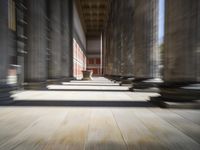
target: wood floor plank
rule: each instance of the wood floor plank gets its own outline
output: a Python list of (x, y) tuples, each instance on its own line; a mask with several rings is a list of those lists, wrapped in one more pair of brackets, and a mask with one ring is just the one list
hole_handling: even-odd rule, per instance
[(140, 119), (143, 123), (154, 135), (158, 137), (160, 141), (170, 149), (173, 150), (181, 149), (182, 150), (199, 150), (200, 146), (198, 143), (191, 138), (184, 134), (184, 133), (177, 129), (166, 121), (165, 121), (154, 113), (149, 110), (145, 109), (142, 109), (142, 111), (137, 110), (133, 110), (135, 113), (138, 119)]
[(200, 111), (196, 110), (188, 110), (184, 109), (186, 110), (172, 110), (173, 112), (179, 114), (180, 115), (186, 119), (187, 119), (195, 123), (200, 125)]
[(143, 124), (134, 114), (135, 113), (131, 110), (133, 109), (114, 109), (112, 110), (117, 123), (128, 146), (128, 149), (131, 150), (145, 150), (149, 149), (158, 150), (163, 149), (161, 150), (168, 149), (162, 144), (164, 143), (160, 143), (158, 138), (151, 133)]
[(44, 148), (44, 150), (83, 150), (85, 145), (85, 142), (87, 138), (89, 121), (90, 121), (90, 109), (79, 109), (78, 108), (70, 110), (67, 116), (61, 123), (58, 128)]
[(184, 118), (176, 113), (173, 112), (168, 110), (158, 109), (152, 109), (153, 112), (160, 117), (182, 132), (190, 137), (197, 142), (200, 143), (200, 125), (199, 125), (195, 123), (190, 120)]
[(86, 145), (85, 149), (88, 150), (126, 150), (127, 148), (123, 138), (117, 125), (114, 119), (111, 111), (106, 109), (96, 109), (92, 111), (91, 119), (89, 127), (89, 131)]
[(66, 116), (66, 112), (65, 112), (58, 110), (54, 111), (56, 110), (49, 111), (51, 110), (45, 110), (48, 112), (44, 115), (40, 115), (42, 116), (40, 117), (30, 125), (18, 134), (0, 146), (0, 149), (3, 150), (9, 150), (13, 149), (18, 150), (29, 150), (27, 149), (35, 150), (42, 149), (47, 142), (48, 140), (57, 128), (60, 123), (64, 118)]
[(46, 111), (37, 109), (37, 111), (34, 110), (36, 109), (26, 108), (15, 108), (15, 109), (7, 114), (3, 117), (3, 115), (0, 119), (0, 145), (1, 145), (7, 141), (11, 139), (21, 132), (30, 125), (44, 115), (48, 113), (47, 109)]

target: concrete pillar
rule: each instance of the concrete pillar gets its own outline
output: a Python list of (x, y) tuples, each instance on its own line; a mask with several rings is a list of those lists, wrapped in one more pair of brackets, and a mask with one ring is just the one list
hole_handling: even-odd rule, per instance
[(19, 0), (17, 1), (16, 10), (16, 20), (17, 24), (16, 25), (17, 31), (15, 36), (17, 37), (16, 40), (15, 45), (16, 43), (16, 47), (15, 51), (17, 52), (16, 57), (17, 55), (17, 63), (18, 67), (17, 76), (17, 83), (18, 88), (19, 88), (23, 89), (24, 81), (24, 68), (25, 62), (24, 58), (26, 57), (26, 52), (25, 45), (27, 37), (25, 29), (26, 25), (27, 27), (26, 19), (27, 21), (26, 14), (27, 14), (26, 11), (27, 10), (25, 5), (24, 0)]
[(189, 1), (185, 0), (165, 0), (165, 30), (164, 53), (164, 83), (161, 87), (161, 100), (168, 101), (190, 101), (199, 100), (200, 96), (200, 85), (196, 83), (200, 83), (200, 66), (199, 62), (200, 58), (200, 28), (199, 30), (200, 24), (200, 0), (193, 0)]
[(121, 61), (119, 60), (118, 60), (118, 56), (117, 41), (117, 20), (116, 15), (115, 13), (118, 7), (117, 4), (118, 4), (118, 0), (114, 1), (116, 2), (113, 2), (112, 9), (113, 9), (112, 16), (112, 30), (113, 28), (112, 33), (112, 48), (111, 46), (113, 53), (113, 70), (112, 75), (116, 76), (115, 77), (119, 76), (118, 72), (119, 64), (118, 66), (118, 61)]
[(26, 45), (27, 52), (25, 65), (25, 82), (29, 83), (25, 86), (28, 88), (36, 88), (44, 85), (47, 78), (47, 63), (46, 59), (47, 51), (46, 53), (47, 45), (47, 35), (46, 12), (46, 0), (26, 0), (27, 12), (27, 22), (28, 24), (26, 29), (27, 37), (28, 37)]
[[(115, 58), (114, 61), (115, 74), (114, 75), (118, 78), (115, 80), (120, 80), (122, 76), (123, 73), (122, 70), (123, 69), (121, 63), (122, 65), (123, 58), (121, 54), (122, 54), (123, 48), (123, 40), (121, 38), (121, 34), (123, 31), (123, 24), (121, 23), (122, 21), (122, 17), (120, 17), (124, 14), (123, 9), (125, 7), (123, 7), (125, 3), (119, 0), (112, 2), (114, 3), (113, 10), (113, 27), (114, 31), (113, 35), (114, 49), (115, 52), (113, 53), (115, 54), (114, 57)], [(122, 13), (117, 13), (120, 12)]]
[(198, 65), (198, 61), (200, 58), (199, 46), (200, 42), (198, 38), (199, 38), (200, 32), (199, 28), (200, 22), (199, 15), (200, 4), (199, 0), (193, 0), (189, 1), (185, 0), (179, 0), (175, 1), (171, 0), (167, 0), (165, 5), (166, 13), (165, 35), (164, 48), (164, 82), (196, 82), (200, 81), (199, 76), (200, 67)]
[(72, 19), (72, 11), (73, 7), (72, 4), (72, 0), (62, 0), (61, 3), (61, 38), (62, 38), (61, 41), (62, 42), (61, 45), (62, 45), (61, 50), (62, 48), (61, 57), (61, 75), (63, 79), (68, 79), (72, 77), (73, 77), (73, 51), (72, 44), (73, 46), (72, 39), (73, 41), (72, 28), (72, 24), (73, 20)]
[(113, 63), (113, 56), (112, 52), (113, 54), (111, 47), (112, 49), (112, 28), (111, 19), (109, 16), (109, 18), (106, 29), (106, 54), (105, 52), (106, 58), (106, 73), (109, 77), (110, 76), (112, 75)]
[(8, 103), (11, 102), (9, 91), (10, 91), (10, 87), (7, 84), (6, 80), (7, 78), (9, 58), (8, 54), (8, 1), (6, 0), (0, 0), (0, 46), (1, 44), (0, 49), (0, 104)]
[(6, 83), (7, 74), (8, 68), (8, 50), (7, 52), (8, 47), (7, 43), (8, 37), (8, 13), (7, 15), (8, 9), (8, 4), (7, 0), (1, 0), (0, 3), (0, 23), (1, 21), (0, 28), (0, 41), (1, 45), (0, 50), (0, 65), (1, 63), (0, 72), (0, 83)]
[(61, 54), (61, 0), (49, 0), (48, 3), (48, 10), (49, 26), (49, 33), (48, 31), (49, 37), (49, 53), (48, 70), (48, 79), (60, 79), (61, 77), (61, 56), (62, 52)]
[(116, 78), (116, 80), (119, 76), (120, 78), (120, 64), (119, 66), (120, 61), (119, 56), (119, 51), (120, 53), (118, 46), (118, 36), (117, 38), (118, 32), (118, 19), (116, 15), (116, 12), (119, 7), (119, 0), (115, 0), (113, 3), (112, 8), (113, 6), (112, 10), (113, 8), (112, 12), (113, 10), (112, 15), (112, 27), (113, 25), (112, 29), (113, 27), (112, 36), (112, 43), (113, 59), (113, 69), (112, 76), (113, 74)]
[(105, 59), (105, 74), (106, 76), (110, 76), (111, 74), (111, 58), (110, 60), (111, 56), (110, 43), (111, 40), (110, 35), (111, 31), (109, 27), (109, 25), (108, 23), (105, 31), (106, 42), (104, 43), (106, 44), (105, 47), (105, 52), (104, 53), (105, 57), (104, 61)]
[(116, 1), (112, 1), (109, 16), (109, 20), (107, 24), (106, 31), (108, 32), (106, 36), (106, 39), (110, 40), (105, 44), (108, 45), (108, 49), (106, 49), (108, 52), (106, 56), (108, 60), (108, 67), (114, 80), (120, 81), (123, 78), (133, 76), (133, 52), (134, 48), (133, 35), (133, 26), (134, 0), (128, 0), (124, 2), (120, 0), (114, 0)]
[(120, 7), (120, 12), (122, 12), (120, 15), (120, 19), (119, 23), (121, 31), (120, 29), (120, 31), (119, 38), (121, 50), (121, 73), (123, 77), (129, 77), (134, 76), (134, 37), (134, 33), (133, 29), (134, 25), (134, 16), (133, 18), (134, 12), (134, 1), (136, 0), (126, 0), (128, 1), (124, 2), (121, 1)]
[(102, 33), (102, 72), (105, 77), (107, 75), (106, 70), (106, 64), (107, 66), (106, 61), (106, 29), (104, 29)]
[(134, 12), (134, 4), (135, 0), (127, 0), (126, 3), (122, 2), (119, 4), (119, 11), (121, 12), (119, 15), (119, 30), (118, 28), (119, 33), (118, 37), (119, 43), (119, 48), (120, 52), (119, 57), (121, 61), (120, 62), (121, 77), (120, 82), (121, 85), (125, 84), (129, 84), (132, 83), (133, 78), (134, 74), (134, 33), (133, 29), (134, 23), (134, 16), (133, 18)]
[(158, 82), (153, 80), (148, 80), (151, 79), (156, 78), (158, 74), (156, 73), (157, 69), (156, 70), (158, 56), (157, 58), (158, 48), (158, 0), (135, 0), (134, 22), (133, 30), (134, 34), (134, 43), (135, 47), (133, 60), (134, 60), (134, 77), (135, 77), (132, 89), (138, 89), (148, 88), (154, 86)]
[(135, 65), (134, 68), (134, 72), (135, 78), (144, 79), (154, 78), (154, 69), (153, 71), (154, 64), (154, 54), (157, 44), (157, 16), (157, 12), (158, 0), (147, 0), (149, 1), (143, 0), (135, 0), (135, 4), (134, 21), (135, 23), (133, 29), (134, 27), (134, 36), (135, 34), (134, 41), (135, 46), (134, 57), (134, 61)]
[[(109, 68), (109, 75), (113, 76), (115, 71), (114, 65), (115, 59), (114, 43), (114, 21), (113, 23), (114, 19), (114, 11), (109, 11), (111, 12), (110, 16), (109, 27), (108, 26), (109, 30), (109, 47), (108, 45), (109, 52), (109, 56), (108, 60), (109, 62), (108, 66), (109, 64), (108, 70)], [(114, 2), (112, 0), (111, 6), (112, 8), (110, 9), (113, 9)]]

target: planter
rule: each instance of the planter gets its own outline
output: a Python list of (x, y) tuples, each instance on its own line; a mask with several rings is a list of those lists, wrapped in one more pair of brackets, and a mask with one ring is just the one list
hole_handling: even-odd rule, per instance
[(82, 81), (83, 80), (92, 80), (92, 76), (93, 72), (92, 70), (84, 70), (86, 71), (82, 71), (83, 75)]

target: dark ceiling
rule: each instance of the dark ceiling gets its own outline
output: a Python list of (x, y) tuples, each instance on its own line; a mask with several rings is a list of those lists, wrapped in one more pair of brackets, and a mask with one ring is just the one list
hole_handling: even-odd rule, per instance
[(110, 0), (77, 0), (77, 4), (78, 6), (79, 12), (81, 15), (84, 27), (86, 34), (87, 37), (93, 37), (100, 36), (102, 30), (106, 22), (107, 16), (108, 16), (108, 12)]

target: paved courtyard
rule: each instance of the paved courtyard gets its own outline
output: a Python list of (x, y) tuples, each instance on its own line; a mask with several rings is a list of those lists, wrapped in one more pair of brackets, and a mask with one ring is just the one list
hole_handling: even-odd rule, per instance
[(46, 90), (38, 91), (25, 91), (19, 92), (13, 95), (15, 102), (12, 106), (0, 106), (0, 150), (33, 150), (84, 150), (152, 150), (156, 149), (161, 150), (167, 149), (174, 150), (200, 150), (200, 110), (172, 109), (162, 109), (153, 105), (148, 102), (149, 97), (158, 95), (154, 93), (129, 92), (127, 87), (123, 87), (104, 78), (99, 77), (91, 81), (76, 81), (66, 82), (60, 85), (49, 85)]

